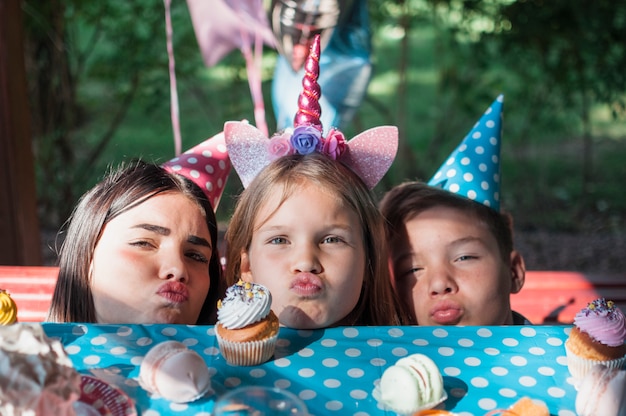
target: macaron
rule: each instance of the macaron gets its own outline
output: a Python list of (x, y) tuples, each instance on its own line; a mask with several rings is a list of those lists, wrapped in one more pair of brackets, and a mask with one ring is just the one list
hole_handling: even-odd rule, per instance
[(445, 394), (441, 372), (432, 359), (422, 354), (414, 354), (400, 359), (394, 365), (389, 367), (384, 371), (379, 384), (380, 392), (380, 401), (385, 405), (398, 413), (409, 414), (430, 407), (434, 407), (444, 399)]
[(206, 363), (199, 354), (178, 341), (164, 341), (151, 348), (142, 361), (140, 368), (139, 382), (142, 387), (151, 393), (156, 394), (170, 401), (177, 403), (184, 403), (191, 402), (200, 398), (210, 389), (211, 385), (210, 375)]
[(579, 385), (575, 403), (576, 411), (579, 416), (626, 416), (626, 370), (613, 368), (609, 368), (601, 364), (597, 364), (586, 374)]

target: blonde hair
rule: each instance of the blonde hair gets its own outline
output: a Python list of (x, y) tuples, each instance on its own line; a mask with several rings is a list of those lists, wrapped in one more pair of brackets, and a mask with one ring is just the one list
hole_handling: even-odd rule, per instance
[(281, 204), (304, 182), (316, 184), (337, 197), (345, 204), (346, 208), (353, 210), (361, 221), (366, 258), (365, 273), (361, 294), (356, 306), (343, 322), (350, 325), (396, 325), (406, 322), (397, 310), (397, 299), (392, 287), (388, 265), (388, 253), (382, 216), (370, 191), (359, 177), (346, 166), (324, 155), (314, 153), (307, 155), (292, 155), (277, 159), (264, 169), (241, 194), (229, 223), (225, 238), (227, 245), (226, 282), (230, 286), (240, 278), (241, 254), (248, 250), (253, 236), (255, 223), (260, 210), (274, 191), (282, 190)]

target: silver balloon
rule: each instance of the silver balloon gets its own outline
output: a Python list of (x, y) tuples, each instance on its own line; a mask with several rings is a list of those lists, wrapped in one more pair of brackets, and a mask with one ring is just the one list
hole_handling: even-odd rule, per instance
[(346, 16), (350, 12), (353, 0), (272, 0), (269, 12), (270, 25), (274, 34), (278, 51), (290, 63), (292, 70), (297, 71), (301, 69), (309, 52), (310, 45), (315, 35), (320, 34), (321, 45), (322, 49), (327, 45), (334, 29)]

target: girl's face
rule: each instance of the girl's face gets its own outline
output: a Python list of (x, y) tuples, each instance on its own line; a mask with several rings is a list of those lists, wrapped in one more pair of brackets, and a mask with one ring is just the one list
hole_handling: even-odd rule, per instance
[(523, 259), (515, 252), (511, 253), (511, 263), (503, 261), (495, 238), (485, 225), (460, 210), (442, 206), (425, 210), (405, 224), (407, 241), (393, 241), (391, 245), (396, 291), (414, 311), (419, 325), (494, 325), (513, 324), (509, 298), (511, 293), (519, 291), (523, 284)]
[(277, 315), (282, 325), (293, 328), (309, 329), (329, 327), (339, 322), (351, 312), (358, 302), (365, 274), (365, 251), (361, 225), (357, 214), (344, 206), (338, 198), (317, 185), (305, 184), (279, 206), (281, 193), (275, 192), (260, 210), (254, 224), (254, 231), (249, 249), (242, 254), (241, 271), (243, 280), (264, 284), (270, 291), (273, 298), (272, 309)]
[(204, 217), (198, 205), (181, 193), (165, 193), (153, 197), (121, 214), (106, 224), (95, 249), (91, 269), (91, 286), (98, 323), (158, 323), (195, 324), (210, 287), (208, 268), (213, 243)]

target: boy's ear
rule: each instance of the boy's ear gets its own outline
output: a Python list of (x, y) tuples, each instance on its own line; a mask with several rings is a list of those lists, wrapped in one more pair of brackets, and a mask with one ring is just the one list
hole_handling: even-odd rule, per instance
[(524, 259), (520, 253), (514, 250), (511, 253), (510, 262), (511, 276), (512, 282), (511, 289), (511, 293), (515, 294), (519, 292), (522, 288), (524, 284), (525, 280), (525, 271), (526, 271)]
[(250, 268), (250, 264), (248, 255), (246, 251), (242, 250), (241, 254), (240, 271), (241, 276), (240, 277), (243, 281), (250, 282), (252, 282), (252, 274)]

